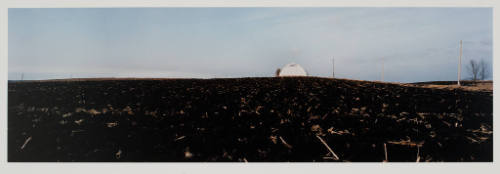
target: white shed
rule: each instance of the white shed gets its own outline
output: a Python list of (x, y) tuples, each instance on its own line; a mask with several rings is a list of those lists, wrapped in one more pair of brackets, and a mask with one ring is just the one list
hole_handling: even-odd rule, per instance
[(304, 68), (303, 68), (298, 64), (294, 63), (290, 63), (286, 65), (285, 65), (280, 71), (278, 76), (282, 77), (287, 76), (307, 76), (307, 73)]

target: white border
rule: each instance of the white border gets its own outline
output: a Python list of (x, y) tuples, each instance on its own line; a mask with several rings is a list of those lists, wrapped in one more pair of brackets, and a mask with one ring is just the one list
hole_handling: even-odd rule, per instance
[(420, 7), (490, 7), (498, 3), (493, 0), (417, 0), (334, 0), (330, 1), (324, 0), (311, 0), (307, 1), (303, 0), (150, 0), (146, 1), (134, 0), (70, 0), (66, 1), (58, 0), (5, 0), (8, 7), (11, 8), (71, 8), (94, 7), (320, 7), (324, 6), (353, 7), (411, 7), (415, 6)]
[[(496, 43), (500, 39), (497, 30), (499, 26), (499, 2), (494, 0), (369, 0), (349, 0), (327, 1), (312, 0), (308, 1), (302, 0), (291, 0), (287, 1), (281, 0), (272, 1), (254, 0), (215, 0), (211, 1), (205, 0), (201, 1), (187, 0), (165, 1), (159, 0), (140, 1), (126, 0), (69, 0), (65, 1), (57, 0), (0, 0), (0, 133), (0, 173), (83, 173), (87, 174), (92, 172), (107, 173), (140, 173), (144, 172), (173, 173), (254, 173), (262, 172), (271, 173), (335, 173), (437, 173), (491, 173), (495, 170), (500, 171), (498, 166), (499, 156), (498, 143), (494, 143), (494, 163), (363, 163), (251, 163), (247, 164), (237, 163), (7, 163), (7, 70), (7, 40), (8, 8), (80, 8), (145, 7), (323, 7), (327, 6), (334, 7), (493, 7), (493, 32), (494, 42), (493, 65), (494, 96), (496, 96), (500, 74), (494, 69), (500, 66), (496, 52), (500, 51), (500, 46)], [(498, 126), (494, 123), (494, 140), (498, 140)], [(499, 102), (498, 97), (494, 97), (494, 111), (497, 111)], [(499, 114), (494, 113), (494, 117)]]

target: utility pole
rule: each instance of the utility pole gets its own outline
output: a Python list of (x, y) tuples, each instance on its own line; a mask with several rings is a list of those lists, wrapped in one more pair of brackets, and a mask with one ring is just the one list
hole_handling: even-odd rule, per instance
[(461, 67), (462, 51), (462, 40), (460, 40), (460, 52), (459, 56), (458, 69), (458, 76), (457, 85), (459, 86), (461, 85), (460, 83), (461, 71)]
[(332, 57), (332, 78), (335, 78), (335, 74), (334, 69), (335, 65), (334, 67), (335, 64), (334, 63), (334, 57)]

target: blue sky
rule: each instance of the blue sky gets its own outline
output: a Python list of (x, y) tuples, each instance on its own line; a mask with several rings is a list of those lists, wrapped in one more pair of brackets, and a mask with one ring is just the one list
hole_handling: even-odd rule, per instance
[(456, 80), (459, 40), (464, 40), (463, 77), (468, 77), (465, 65), (470, 59), (483, 60), (491, 64), (492, 60), (492, 8), (338, 8), (322, 7), (320, 8), (101, 8), (87, 9), (81, 8), (9, 9), (8, 70), (10, 80), (19, 80), (24, 73), (24, 79), (44, 79), (78, 77), (183, 77), (187, 78), (260, 77), (273, 76), (276, 69), (290, 62), (301, 64), (311, 76), (331, 77), (331, 58), (335, 56), (335, 69), (336, 77), (364, 80), (379, 80), (383, 61), (384, 63), (384, 80), (394, 82), (407, 82), (445, 80)]

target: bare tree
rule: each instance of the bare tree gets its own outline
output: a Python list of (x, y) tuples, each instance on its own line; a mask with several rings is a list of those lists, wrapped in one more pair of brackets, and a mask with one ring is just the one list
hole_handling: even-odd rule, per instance
[(475, 81), (477, 80), (479, 72), (480, 72), (479, 68), (479, 64), (474, 60), (470, 60), (470, 62), (468, 66), (467, 65), (467, 69), (472, 80)]
[(483, 60), (481, 60), (479, 64), (480, 69), (479, 74), (479, 79), (484, 80), (489, 77), (489, 71), (488, 64)]
[(278, 77), (280, 73), (281, 69), (279, 68), (278, 68), (275, 73), (275, 76)]
[(474, 60), (470, 60), (469, 64), (467, 67), (467, 69), (472, 80), (474, 81), (479, 80), (483, 80), (489, 77), (488, 64), (483, 60), (482, 60), (479, 62), (478, 62)]

